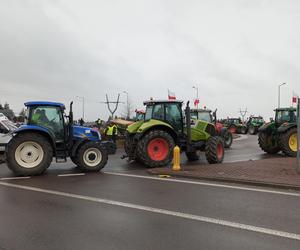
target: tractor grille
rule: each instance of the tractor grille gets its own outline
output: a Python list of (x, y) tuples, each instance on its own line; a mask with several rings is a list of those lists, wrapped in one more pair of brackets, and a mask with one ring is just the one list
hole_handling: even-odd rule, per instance
[(216, 135), (216, 131), (215, 127), (211, 124), (207, 124), (207, 126), (205, 130), (205, 132), (211, 135), (211, 136), (215, 136)]

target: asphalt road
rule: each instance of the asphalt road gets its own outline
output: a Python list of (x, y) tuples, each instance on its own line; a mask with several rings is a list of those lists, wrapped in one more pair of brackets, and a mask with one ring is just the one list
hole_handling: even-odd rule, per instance
[[(53, 164), (45, 176), (27, 178), (7, 179), (12, 177), (5, 165), (1, 165), (0, 174), (0, 249), (73, 249), (222, 249), (300, 249), (300, 212), (300, 192), (292, 192), (281, 190), (263, 189), (237, 185), (224, 185), (215, 183), (173, 179), (163, 179), (147, 176), (143, 167), (136, 164), (128, 164), (118, 159), (117, 155), (110, 158), (110, 162), (103, 172), (97, 173), (72, 175), (78, 172), (71, 163), (63, 164)], [(255, 138), (249, 137), (244, 140), (237, 141), (232, 149), (228, 151), (226, 160), (236, 161), (248, 157), (263, 157), (258, 148), (254, 146)], [(240, 151), (243, 158), (236, 151)]]

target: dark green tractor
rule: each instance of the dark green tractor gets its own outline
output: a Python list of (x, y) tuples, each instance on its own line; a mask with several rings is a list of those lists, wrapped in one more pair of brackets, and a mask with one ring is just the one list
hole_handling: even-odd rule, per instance
[(255, 117), (256, 116), (251, 116), (248, 120), (246, 124), (247, 125), (247, 129), (249, 134), (253, 135), (257, 134), (259, 127), (261, 127), (265, 122), (263, 118), (264, 117), (259, 116)]
[(271, 122), (265, 124), (259, 128), (259, 135), (258, 142), (262, 150), (263, 150), (267, 153), (271, 154), (275, 154), (281, 151), (287, 156), (296, 157), (297, 153), (297, 119), (296, 108), (279, 108), (275, 110), (275, 121)]
[(129, 161), (135, 160), (141, 162), (149, 167), (158, 167), (167, 165), (172, 161), (173, 155), (173, 150), (176, 144), (180, 147), (181, 151), (185, 152), (189, 161), (194, 161), (199, 159), (199, 151), (204, 151), (206, 156), (207, 161), (211, 164), (222, 162), (224, 157), (224, 142), (222, 138), (218, 136), (214, 125), (208, 122), (199, 120), (195, 124), (191, 124), (189, 101), (186, 108), (185, 119), (182, 110), (182, 101), (173, 100), (167, 101), (155, 101), (152, 100), (144, 102), (146, 109), (144, 120), (138, 121), (128, 127), (125, 142), (125, 150), (126, 154), (123, 158), (129, 158)]
[(247, 127), (241, 119), (242, 118), (228, 118), (224, 120), (223, 121), (223, 125), (228, 128), (228, 130), (232, 133), (242, 134), (246, 134), (247, 132)]

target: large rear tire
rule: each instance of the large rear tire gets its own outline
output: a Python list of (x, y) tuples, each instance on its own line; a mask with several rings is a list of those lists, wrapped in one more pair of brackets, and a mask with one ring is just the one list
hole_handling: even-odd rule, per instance
[(251, 125), (250, 124), (248, 131), (250, 135), (255, 135), (257, 132), (257, 128)]
[(218, 136), (213, 136), (215, 137), (210, 137), (207, 142), (205, 149), (206, 160), (211, 164), (213, 164), (222, 163), (224, 158), (224, 139)]
[(285, 155), (291, 157), (296, 157), (297, 155), (297, 128), (293, 128), (280, 135), (279, 140), (279, 144), (280, 148)]
[(270, 154), (275, 154), (279, 152), (280, 150), (280, 148), (276, 142), (274, 142), (274, 141), (271, 134), (267, 134), (266, 132), (262, 131), (260, 131), (258, 137), (258, 143), (261, 149), (267, 153)]
[(35, 133), (22, 133), (24, 134), (19, 134), (12, 138), (8, 145), (7, 160), (7, 165), (16, 175), (25, 176), (41, 175), (50, 165), (52, 161), (53, 157), (53, 150), (52, 146), (46, 137), (42, 135)]
[(160, 167), (168, 165), (172, 161), (173, 155), (173, 150), (175, 146), (174, 140), (170, 134), (162, 130), (153, 130), (148, 133), (143, 137), (142, 137), (137, 146), (137, 153), (138, 157), (142, 163), (151, 168), (156, 167)]
[(87, 172), (98, 171), (105, 167), (106, 164), (108, 159), (108, 154), (105, 148), (99, 143), (92, 142), (88, 142), (84, 144), (79, 148), (76, 161), (78, 162), (78, 165), (82, 171)]

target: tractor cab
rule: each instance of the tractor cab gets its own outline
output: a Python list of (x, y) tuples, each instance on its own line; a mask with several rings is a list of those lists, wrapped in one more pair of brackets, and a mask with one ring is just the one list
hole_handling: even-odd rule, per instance
[(26, 126), (36, 126), (44, 128), (48, 130), (51, 135), (52, 135), (56, 142), (61, 141), (65, 141), (68, 132), (65, 128), (65, 123), (67, 123), (66, 116), (64, 114), (65, 108), (64, 104), (59, 103), (47, 102), (28, 102), (24, 104), (27, 108), (26, 112), (28, 117), (26, 117), (27, 121)]
[(200, 120), (205, 121), (210, 123), (214, 123), (215, 120), (212, 114), (212, 111), (208, 109), (191, 109), (190, 114), (191, 112), (191, 119), (194, 120)]
[(134, 121), (139, 121), (144, 120), (145, 116), (145, 111), (141, 110), (135, 110), (135, 114)]
[(184, 124), (183, 125), (182, 103), (184, 102), (175, 100), (168, 101), (162, 100), (164, 101), (157, 101), (150, 100), (143, 103), (146, 105), (145, 120), (145, 122), (150, 122), (148, 121), (154, 120), (161, 121), (170, 125), (176, 131), (179, 133), (182, 133)]
[(277, 126), (281, 126), (284, 123), (296, 123), (297, 117), (297, 112), (296, 108), (278, 108), (274, 110), (275, 112), (275, 122)]

